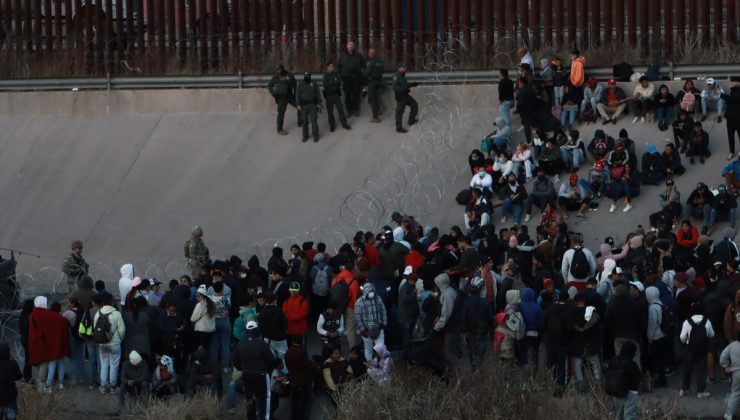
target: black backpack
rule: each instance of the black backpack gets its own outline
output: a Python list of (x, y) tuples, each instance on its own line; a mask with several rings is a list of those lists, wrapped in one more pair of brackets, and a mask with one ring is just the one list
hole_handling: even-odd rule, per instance
[(472, 198), (472, 193), (470, 189), (464, 189), (457, 194), (456, 198), (456, 202), (460, 205), (467, 206), (465, 205), (469, 204)]
[(675, 330), (676, 318), (675, 312), (673, 310), (670, 306), (661, 303), (657, 304), (661, 307), (661, 316), (660, 329), (664, 334), (669, 335)]
[(613, 397), (620, 398), (625, 398), (628, 392), (625, 379), (625, 373), (623, 367), (624, 362), (620, 358), (616, 358), (610, 363), (606, 372), (604, 385), (606, 394)]
[(706, 354), (709, 347), (709, 339), (707, 333), (706, 326), (707, 318), (703, 317), (701, 321), (697, 324), (690, 318), (687, 319), (692, 328), (689, 336), (688, 349), (694, 354)]
[(111, 313), (105, 314), (101, 312), (95, 325), (93, 335), (93, 339), (96, 343), (101, 344), (105, 344), (110, 342), (113, 337), (112, 326), (109, 318)]
[(587, 257), (585, 253), (581, 247), (579, 247), (574, 249), (574, 252), (572, 256), (570, 267), (570, 273), (574, 278), (579, 279), (587, 278), (590, 274), (590, 265)]
[(331, 287), (330, 292), (331, 301), (336, 305), (336, 311), (341, 314), (345, 314), (349, 301), (349, 286), (355, 281), (354, 279), (348, 284), (343, 280), (338, 281)]
[(613, 67), (613, 76), (618, 80), (622, 82), (629, 82), (630, 78), (633, 73), (633, 69), (630, 63), (622, 62), (624, 63), (616, 64)]

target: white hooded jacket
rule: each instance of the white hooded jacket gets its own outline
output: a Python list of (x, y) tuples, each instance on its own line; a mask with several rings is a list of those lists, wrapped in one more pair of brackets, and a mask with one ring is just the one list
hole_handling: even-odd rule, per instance
[(132, 288), (132, 284), (134, 275), (134, 268), (132, 264), (127, 263), (122, 266), (120, 270), (121, 274), (121, 277), (118, 284), (120, 296), (120, 301), (121, 305), (125, 305), (125, 301), (126, 297)]

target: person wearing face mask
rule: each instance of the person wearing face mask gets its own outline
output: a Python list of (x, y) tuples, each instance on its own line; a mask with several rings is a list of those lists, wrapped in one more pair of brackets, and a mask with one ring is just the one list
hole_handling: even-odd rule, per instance
[(373, 283), (367, 283), (362, 287), (363, 295), (355, 302), (355, 322), (358, 332), (361, 336), (363, 341), (366, 360), (371, 360), (373, 347), (377, 344), (384, 344), (384, 329), (388, 322), (386, 308), (381, 299), (377, 294)]
[(472, 178), (470, 182), (470, 189), (480, 189), (484, 197), (490, 198), (493, 192), (492, 188), (493, 180), (492, 176), (486, 172), (486, 167), (480, 166), (477, 173)]
[(322, 108), (322, 102), (318, 84), (312, 81), (312, 76), (310, 72), (305, 72), (303, 81), (298, 84), (296, 91), (296, 102), (298, 106), (298, 110), (302, 113), (302, 118), (305, 123), (303, 127), (303, 143), (307, 142), (309, 137), (309, 131), (308, 126), (310, 117), (313, 139), (315, 143), (319, 141), (318, 114)]
[(508, 175), (508, 184), (503, 186), (500, 191), (500, 195), (503, 197), (502, 214), (501, 224), (505, 224), (507, 220), (507, 214), (511, 214), (516, 225), (521, 224), (521, 216), (523, 204), (527, 198), (527, 193), (525, 189), (517, 183), (516, 176), (513, 172)]

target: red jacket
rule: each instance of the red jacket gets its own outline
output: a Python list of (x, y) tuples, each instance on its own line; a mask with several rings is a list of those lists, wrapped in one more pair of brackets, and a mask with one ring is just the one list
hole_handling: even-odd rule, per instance
[(379, 251), (374, 245), (370, 243), (365, 243), (365, 255), (371, 268), (374, 267), (380, 267), (381, 263), (380, 258)]
[(344, 281), (348, 284), (349, 300), (347, 308), (354, 310), (356, 301), (360, 295), (360, 285), (358, 281), (354, 279), (352, 274), (348, 270), (344, 269), (334, 278), (332, 282), (332, 286), (333, 286), (340, 281)]
[(424, 263), (424, 257), (417, 251), (412, 249), (405, 257), (405, 265), (412, 267), (415, 273)]
[(682, 247), (690, 249), (694, 248), (698, 243), (699, 233), (696, 227), (692, 226), (690, 232), (690, 237), (686, 234), (682, 228), (679, 228), (677, 235), (677, 244)]
[(283, 304), (282, 309), (288, 322), (286, 334), (293, 335), (306, 334), (308, 329), (308, 317), (309, 309), (307, 301), (301, 295), (295, 295), (289, 297)]
[(71, 356), (69, 339), (70, 333), (70, 324), (63, 316), (52, 310), (36, 307), (32, 311), (29, 317), (29, 335), (28, 339), (29, 349), (29, 363), (34, 365), (60, 359)]

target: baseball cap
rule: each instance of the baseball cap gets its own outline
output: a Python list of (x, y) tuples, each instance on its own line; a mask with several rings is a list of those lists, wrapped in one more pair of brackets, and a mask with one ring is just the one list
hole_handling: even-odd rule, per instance
[(291, 282), (289, 286), (289, 291), (292, 292), (299, 292), (300, 290), (300, 284), (297, 282)]
[(647, 148), (647, 152), (653, 154), (653, 153), (657, 153), (657, 148), (653, 145), (649, 145)]
[(701, 189), (706, 187), (706, 184), (702, 182), (698, 182), (696, 187), (697, 189)]
[(248, 321), (246, 325), (246, 330), (252, 330), (258, 328), (258, 325), (256, 321)]
[(714, 85), (715, 83), (715, 79), (713, 78), (707, 78), (706, 80), (706, 84), (709, 85)]
[(644, 286), (641, 282), (637, 281), (631, 281), (629, 284), (633, 287), (637, 288), (640, 292), (644, 292)]
[(671, 178), (667, 179), (665, 185), (668, 186), (674, 186), (674, 180)]
[(726, 192), (727, 188), (726, 189), (726, 185), (722, 184), (718, 186), (718, 191), (721, 192)]

